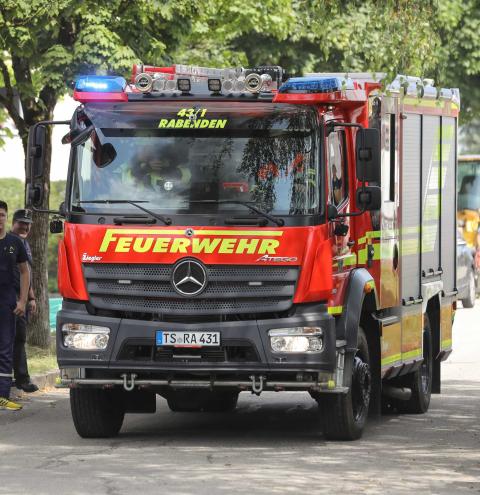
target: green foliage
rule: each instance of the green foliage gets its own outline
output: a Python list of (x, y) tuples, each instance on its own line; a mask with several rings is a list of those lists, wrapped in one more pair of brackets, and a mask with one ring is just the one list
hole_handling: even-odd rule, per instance
[[(9, 207), (9, 216), (11, 220), (14, 210), (24, 208), (24, 184), (21, 180), (12, 178), (2, 178), (0, 181), (0, 199), (6, 201)], [(49, 234), (48, 241), (48, 287), (50, 293), (58, 292), (57, 279), (57, 261), (58, 243), (62, 237), (61, 234)], [(57, 208), (64, 199), (65, 195), (65, 181), (53, 181), (51, 185), (50, 203), (53, 208)]]
[(5, 140), (13, 137), (14, 133), (12, 132), (10, 128), (6, 127), (2, 122), (4, 123), (7, 119), (7, 112), (0, 105), (0, 150), (5, 144)]
[(436, 77), (447, 85), (460, 88), (462, 103), (461, 119), (463, 123), (467, 123), (474, 119), (480, 119), (480, 40), (478, 34), (480, 30), (480, 0), (444, 0), (438, 4), (438, 15), (436, 24), (441, 40), (441, 45), (439, 49), (441, 63), (438, 64)]
[(24, 203), (24, 186), (22, 181), (18, 179), (10, 178), (2, 178), (0, 181), (0, 199), (7, 202), (9, 209), (9, 214), (10, 218), (14, 211), (23, 207)]

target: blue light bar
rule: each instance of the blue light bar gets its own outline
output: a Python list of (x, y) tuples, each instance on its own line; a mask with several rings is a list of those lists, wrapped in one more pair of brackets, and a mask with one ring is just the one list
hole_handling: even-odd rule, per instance
[(118, 76), (91, 76), (81, 76), (76, 80), (75, 87), (75, 91), (86, 92), (103, 92), (110, 93), (123, 92), (127, 84), (125, 78)]
[(326, 93), (338, 91), (346, 89), (354, 89), (353, 82), (351, 79), (345, 79), (334, 77), (297, 77), (288, 79), (279, 89), (279, 93)]

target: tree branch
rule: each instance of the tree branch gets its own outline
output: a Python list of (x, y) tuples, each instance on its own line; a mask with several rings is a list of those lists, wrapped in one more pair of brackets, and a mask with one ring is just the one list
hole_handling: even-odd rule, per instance
[(10, 75), (8, 71), (8, 68), (5, 63), (3, 59), (0, 59), (0, 70), (2, 73), (3, 78), (6, 91), (7, 97), (9, 100), (13, 101), (13, 89), (11, 83)]
[(0, 102), (4, 105), (18, 130), (21, 135), (25, 130), (25, 122), (16, 109), (14, 100), (15, 96), (7, 66), (6, 65), (3, 59), (0, 59), (0, 70), (2, 74), (4, 81), (6, 93), (6, 97), (0, 96)]

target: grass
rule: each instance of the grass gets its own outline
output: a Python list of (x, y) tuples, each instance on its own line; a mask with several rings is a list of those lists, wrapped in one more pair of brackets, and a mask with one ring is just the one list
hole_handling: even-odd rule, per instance
[(57, 360), (56, 359), (55, 342), (52, 343), (49, 349), (44, 349), (34, 346), (26, 345), (26, 349), (28, 364), (29, 374), (32, 376), (38, 374), (42, 374), (48, 371), (54, 370), (58, 368)]

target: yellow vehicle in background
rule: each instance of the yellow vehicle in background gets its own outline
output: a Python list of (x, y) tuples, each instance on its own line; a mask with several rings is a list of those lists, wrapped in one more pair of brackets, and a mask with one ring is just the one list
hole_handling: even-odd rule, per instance
[(477, 291), (479, 293), (480, 255), (480, 236), (479, 232), (480, 218), (480, 155), (461, 155), (458, 159), (457, 186), (458, 199), (457, 202), (457, 223), (463, 238), (467, 245), (473, 251), (475, 279)]

